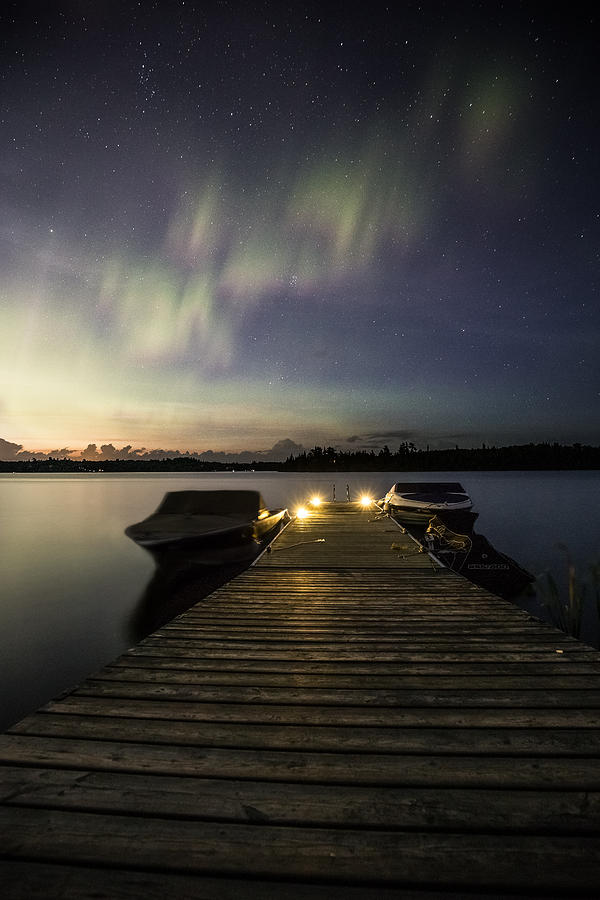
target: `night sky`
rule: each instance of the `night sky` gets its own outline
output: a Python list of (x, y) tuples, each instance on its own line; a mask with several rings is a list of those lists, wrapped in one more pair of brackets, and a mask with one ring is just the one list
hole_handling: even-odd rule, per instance
[(0, 437), (16, 448), (80, 450), (91, 443), (181, 450), (266, 450), (285, 438), (303, 446), (396, 447), (404, 440), (434, 447), (555, 441), (600, 443), (598, 71), (598, 20), (586, 5), (552, 8), (546, 3), (403, 3), (350, 5), (309, 3), (73, 2), (4, 4), (0, 15), (1, 65), (0, 220)]

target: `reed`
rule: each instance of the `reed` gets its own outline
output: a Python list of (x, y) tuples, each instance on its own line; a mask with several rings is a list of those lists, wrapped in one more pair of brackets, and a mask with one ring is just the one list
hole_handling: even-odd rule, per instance
[(590, 566), (590, 573), (592, 588), (594, 592), (595, 600), (595, 607), (597, 615), (597, 643), (600, 648), (600, 561), (591, 565)]
[[(585, 585), (578, 580), (574, 564), (567, 548), (563, 543), (556, 546), (565, 553), (567, 564), (567, 596), (564, 601), (561, 597), (561, 593), (554, 578), (549, 572), (545, 572), (538, 580), (541, 591), (541, 600), (555, 626), (564, 632), (578, 639), (580, 638), (585, 599), (587, 590)], [(600, 565), (598, 565), (598, 578), (596, 592), (596, 600), (598, 615), (600, 619)]]

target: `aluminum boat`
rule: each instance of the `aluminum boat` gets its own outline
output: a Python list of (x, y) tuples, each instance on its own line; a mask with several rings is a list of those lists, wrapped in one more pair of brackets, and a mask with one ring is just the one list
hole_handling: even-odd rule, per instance
[(202, 553), (206, 554), (211, 564), (221, 558), (228, 559), (246, 556), (248, 551), (256, 550), (262, 540), (288, 516), (286, 509), (269, 509), (258, 491), (198, 491), (190, 490), (167, 493), (154, 513), (145, 519), (126, 528), (124, 533), (138, 544), (156, 555), (161, 555), (184, 551), (198, 556), (200, 562)]

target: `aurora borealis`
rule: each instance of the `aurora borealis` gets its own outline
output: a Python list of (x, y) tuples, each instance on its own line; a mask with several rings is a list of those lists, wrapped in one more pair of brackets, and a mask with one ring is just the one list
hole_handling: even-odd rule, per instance
[(79, 452), (91, 442), (180, 450), (263, 450), (286, 438), (303, 445), (380, 446), (406, 440), (437, 446), (553, 440), (597, 443), (600, 439), (598, 143), (596, 19), (576, 8), (567, 19), (539, 4), (416, 3), (379, 5), (352, 12), (337, 4), (100, 2), (4, 5), (2, 13), (0, 304), (0, 437), (35, 451), (59, 447)]

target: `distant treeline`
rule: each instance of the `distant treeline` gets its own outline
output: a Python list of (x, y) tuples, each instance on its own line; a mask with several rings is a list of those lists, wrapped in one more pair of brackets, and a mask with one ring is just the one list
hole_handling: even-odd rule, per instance
[(395, 452), (387, 446), (380, 450), (339, 451), (331, 447), (317, 447), (289, 458), (284, 462), (218, 463), (187, 456), (155, 460), (149, 459), (100, 460), (46, 459), (0, 461), (0, 472), (29, 473), (62, 472), (69, 473), (102, 472), (176, 472), (277, 471), (465, 471), (488, 470), (557, 470), (600, 469), (600, 447), (575, 444), (566, 446), (555, 443), (530, 444), (499, 447), (483, 445), (479, 448), (458, 448), (437, 450), (419, 449), (412, 443), (404, 442)]
[(23, 473), (43, 473), (52, 472), (75, 473), (98, 472), (115, 473), (152, 472), (220, 472), (266, 470), (272, 471), (280, 469), (285, 464), (276, 462), (229, 463), (211, 462), (190, 456), (172, 457), (174, 458), (154, 459), (75, 460), (67, 458), (56, 458), (25, 460), (0, 461), (0, 472)]
[(555, 443), (530, 444), (499, 447), (483, 445), (479, 448), (455, 448), (436, 450), (420, 450), (413, 443), (403, 442), (395, 452), (386, 447), (378, 451), (361, 450), (349, 452), (326, 448), (316, 447), (309, 451), (287, 459), (280, 468), (286, 471), (460, 471), (487, 470), (549, 470), (600, 469), (600, 447), (577, 444), (566, 446)]

